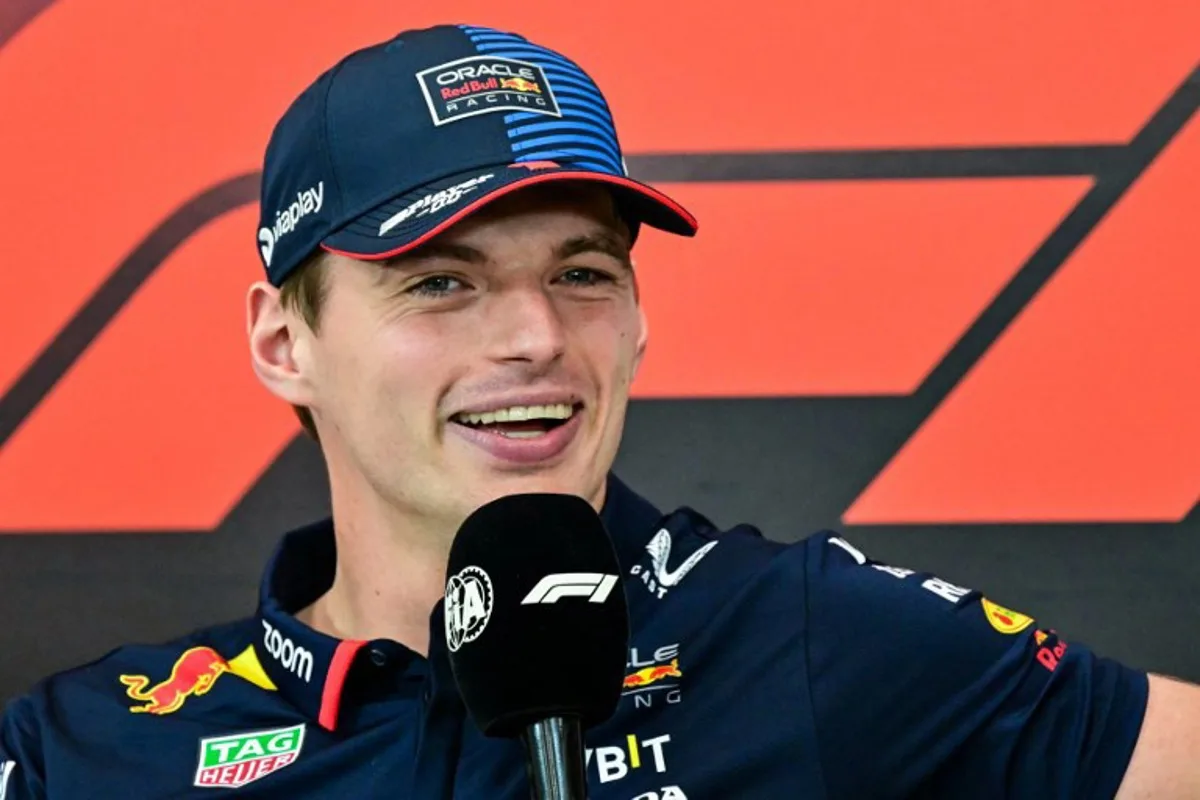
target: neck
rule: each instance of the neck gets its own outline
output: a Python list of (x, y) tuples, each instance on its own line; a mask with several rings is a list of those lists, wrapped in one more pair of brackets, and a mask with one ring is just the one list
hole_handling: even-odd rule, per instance
[[(418, 654), (428, 655), (431, 612), (444, 593), (446, 568), (451, 543), (459, 521), (422, 516), (385, 501), (364, 481), (355, 479), (356, 471), (330, 469), (330, 488), (337, 556), (335, 576), (331, 588), (310, 606), (295, 615), (298, 620), (317, 631), (341, 639), (361, 640), (388, 639), (402, 644)], [(590, 501), (598, 512), (605, 499), (606, 481), (602, 476)], [(552, 486), (537, 490), (554, 491)]]
[(370, 492), (352, 493), (331, 477), (331, 496), (337, 555), (335, 576), (331, 588), (311, 606), (296, 614), (297, 619), (316, 630), (336, 638), (360, 640), (387, 639), (399, 642), (420, 655), (428, 654), (430, 614), (444, 593), (444, 576), (453, 530), (402, 513)]

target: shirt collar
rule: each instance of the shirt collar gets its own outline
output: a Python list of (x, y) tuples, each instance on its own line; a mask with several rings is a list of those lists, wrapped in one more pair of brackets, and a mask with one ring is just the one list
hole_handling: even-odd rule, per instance
[[(267, 565), (261, 585), (257, 621), (265, 653), (262, 666), (281, 693), (293, 706), (328, 730), (335, 730), (351, 667), (365, 649), (397, 657), (418, 658), (415, 654), (394, 641), (343, 640), (323, 634), (298, 621), (293, 615), (313, 603), (332, 586), (336, 564), (336, 546), (332, 521), (327, 519), (286, 534)], [(610, 473), (601, 517), (613, 540), (618, 559), (625, 571), (638, 560), (663, 517), (661, 512)], [(441, 602), (431, 616), (431, 660), (435, 661), (434, 678), (445, 680), (449, 673), (441, 642)]]

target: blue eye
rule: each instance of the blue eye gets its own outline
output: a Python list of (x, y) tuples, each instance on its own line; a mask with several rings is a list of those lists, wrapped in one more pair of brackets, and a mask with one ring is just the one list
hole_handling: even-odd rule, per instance
[(434, 297), (448, 296), (466, 285), (461, 280), (447, 275), (435, 275), (422, 280), (407, 291), (412, 294)]
[(569, 284), (580, 286), (592, 286), (604, 283), (612, 283), (615, 279), (609, 274), (600, 270), (580, 267), (570, 269), (563, 274), (562, 280)]

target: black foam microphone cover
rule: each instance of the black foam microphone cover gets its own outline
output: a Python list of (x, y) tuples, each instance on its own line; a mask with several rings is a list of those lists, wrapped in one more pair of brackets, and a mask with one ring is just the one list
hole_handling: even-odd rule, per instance
[(468, 713), (486, 736), (519, 737), (530, 724), (553, 717), (578, 717), (585, 729), (610, 718), (620, 698), (629, 639), (628, 613), (619, 564), (611, 541), (597, 513), (580, 497), (557, 494), (525, 494), (502, 497), (479, 508), (461, 525), (450, 551), (444, 612), (447, 643), (452, 670)]

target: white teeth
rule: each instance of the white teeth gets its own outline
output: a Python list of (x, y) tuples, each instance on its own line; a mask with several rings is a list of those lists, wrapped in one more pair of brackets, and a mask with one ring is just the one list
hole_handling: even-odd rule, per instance
[(545, 435), (545, 431), (501, 431), (502, 434), (508, 438), (528, 439), (540, 437)]
[(524, 421), (539, 419), (550, 419), (565, 420), (570, 418), (574, 412), (574, 407), (569, 404), (561, 404), (526, 406), (517, 406), (479, 413), (466, 413), (457, 415), (458, 420), (467, 424), (478, 425), (486, 425), (503, 422)]

